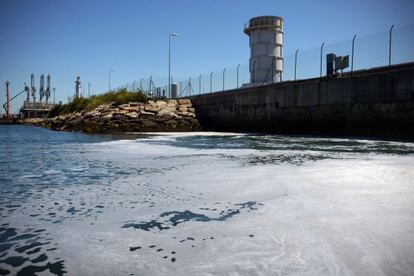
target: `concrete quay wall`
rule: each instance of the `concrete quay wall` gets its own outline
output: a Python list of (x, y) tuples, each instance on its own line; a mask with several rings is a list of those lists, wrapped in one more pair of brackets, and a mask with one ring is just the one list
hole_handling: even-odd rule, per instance
[(284, 82), (265, 86), (225, 91), (218, 93), (200, 95), (191, 97), (194, 106), (203, 129), (207, 130), (222, 131), (257, 132), (308, 135), (349, 136), (394, 139), (414, 140), (414, 63), (407, 63), (398, 65), (354, 72), (353, 75), (346, 74), (341, 77), (329, 78), (325, 77), (305, 80)]

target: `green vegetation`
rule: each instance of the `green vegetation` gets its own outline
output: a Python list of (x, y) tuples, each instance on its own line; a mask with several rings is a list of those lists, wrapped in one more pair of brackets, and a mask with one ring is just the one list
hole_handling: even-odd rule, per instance
[(89, 98), (76, 98), (71, 102), (67, 104), (58, 105), (53, 108), (49, 114), (49, 117), (54, 117), (56, 116), (74, 112), (80, 112), (84, 110), (88, 111), (99, 106), (100, 105), (110, 103), (114, 103), (118, 105), (123, 104), (130, 102), (147, 102), (147, 97), (141, 92), (128, 92), (125, 88), (116, 92), (108, 92), (104, 94), (100, 95), (95, 95)]

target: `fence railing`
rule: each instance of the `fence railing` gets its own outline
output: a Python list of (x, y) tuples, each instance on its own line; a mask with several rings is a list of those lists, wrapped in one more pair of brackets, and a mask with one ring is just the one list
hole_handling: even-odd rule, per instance
[[(294, 54), (284, 56), (283, 81), (305, 79), (317, 77), (321, 77), (326, 75), (326, 54), (331, 53), (341, 56), (349, 55), (349, 66), (342, 72), (351, 72), (357, 70), (386, 66), (414, 61), (414, 25), (402, 27), (398, 27), (391, 26), (388, 31), (361, 37), (356, 34), (350, 39), (346, 41), (338, 43), (328, 44), (322, 42), (319, 48), (308, 50), (297, 49)], [(233, 67), (227, 67), (218, 72), (210, 72), (203, 74), (196, 75), (186, 78), (172, 78), (172, 83), (177, 84), (177, 97), (191, 96), (201, 94), (218, 92), (233, 89), (237, 89), (250, 82), (249, 64), (240, 64)], [(169, 97), (168, 92), (168, 78), (162, 78), (150, 76), (149, 78), (142, 78), (118, 87), (118, 89), (126, 89), (129, 91), (142, 91), (150, 97)], [(256, 86), (267, 84), (268, 83), (255, 83)]]

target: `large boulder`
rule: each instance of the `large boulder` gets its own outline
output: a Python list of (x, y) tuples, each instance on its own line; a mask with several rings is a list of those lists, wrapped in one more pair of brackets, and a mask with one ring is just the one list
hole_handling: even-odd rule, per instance
[(175, 129), (177, 127), (178, 123), (175, 119), (173, 119), (166, 121), (165, 124), (168, 128)]
[(122, 110), (124, 109), (114, 112), (114, 115), (124, 115), (129, 113), (129, 111), (127, 110)]
[(144, 115), (148, 115), (152, 116), (155, 115), (155, 112), (151, 112), (145, 111), (145, 108), (144, 110), (140, 110), (139, 113), (139, 114)]
[(163, 109), (157, 113), (156, 116), (159, 117), (173, 118), (177, 118), (179, 116), (176, 113), (168, 109)]
[(104, 119), (109, 119), (113, 117), (113, 113), (107, 113), (101, 117)]
[(129, 106), (131, 107), (126, 107), (122, 109), (125, 110), (129, 112), (138, 112), (140, 110), (140, 106)]
[(114, 120), (123, 121), (128, 121), (128, 116), (120, 114), (115, 114), (113, 117)]
[(172, 99), (167, 101), (167, 106), (170, 107), (175, 108), (179, 105), (178, 104), (177, 100), (174, 100)]
[(136, 112), (131, 112), (126, 115), (130, 118), (138, 118), (139, 116), (140, 115)]
[(157, 107), (161, 109), (167, 106), (167, 102), (161, 100), (157, 100), (155, 104)]
[(190, 99), (179, 99), (177, 100), (179, 105), (190, 105), (192, 104)]
[(151, 120), (150, 120), (145, 119), (141, 121), (141, 124), (144, 129), (154, 129), (158, 127), (158, 124), (155, 122)]
[(152, 105), (148, 105), (144, 107), (144, 111), (149, 112), (155, 113), (161, 110), (160, 108)]
[(130, 107), (130, 104), (122, 104), (118, 106), (120, 109), (125, 109)]
[(181, 112), (187, 112), (187, 107), (185, 106), (181, 106), (183, 105), (179, 106), (178, 110)]
[(128, 104), (132, 107), (139, 106), (144, 106), (145, 104), (141, 102), (131, 102)]

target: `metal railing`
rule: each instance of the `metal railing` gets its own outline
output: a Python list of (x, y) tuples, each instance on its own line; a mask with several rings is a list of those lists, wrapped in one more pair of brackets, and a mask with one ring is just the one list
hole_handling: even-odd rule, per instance
[[(356, 34), (349, 40), (343, 42), (330, 44), (322, 42), (320, 47), (309, 50), (296, 49), (295, 54), (284, 56), (283, 81), (298, 80), (325, 76), (326, 69), (326, 54), (331, 53), (342, 56), (349, 55), (350, 65), (342, 72), (352, 72), (356, 70), (366, 69), (403, 63), (414, 61), (414, 25), (402, 27), (398, 27), (390, 26), (390, 30), (366, 36), (359, 36)], [(182, 97), (208, 93), (220, 92), (226, 90), (237, 89), (250, 82), (249, 64), (239, 64), (233, 67), (225, 67), (221, 71), (195, 75), (187, 78), (172, 78), (172, 82), (178, 86), (177, 96)], [(117, 88), (120, 89), (126, 89), (129, 91), (142, 91), (150, 97), (169, 97), (168, 92), (168, 78), (151, 77), (138, 79)], [(256, 86), (264, 85), (269, 83), (255, 83)], [(273, 69), (274, 65), (272, 64), (268, 71)]]

